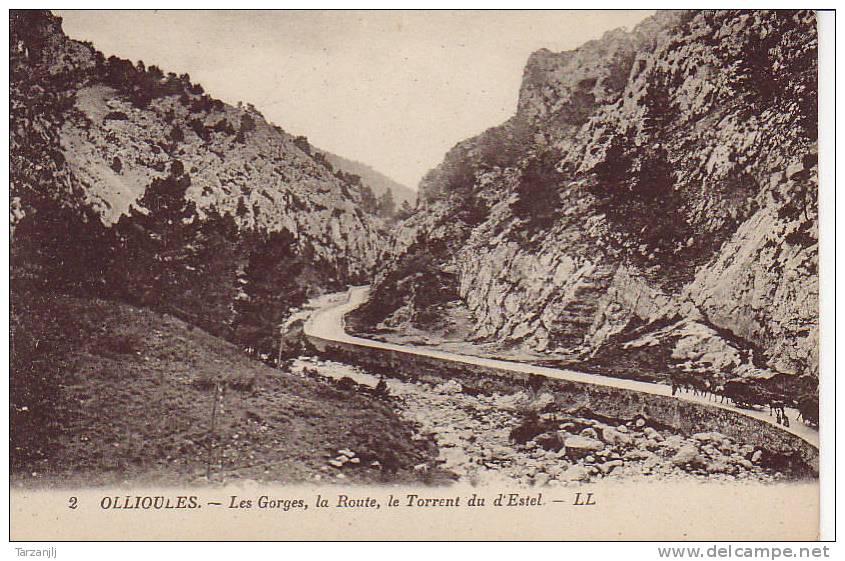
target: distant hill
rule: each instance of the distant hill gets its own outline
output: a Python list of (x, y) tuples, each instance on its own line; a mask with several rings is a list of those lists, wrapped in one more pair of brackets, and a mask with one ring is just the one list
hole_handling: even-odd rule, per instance
[(390, 190), (398, 206), (406, 201), (413, 207), (416, 201), (417, 193), (408, 187), (388, 177), (364, 163), (347, 159), (328, 152), (324, 151), (325, 156), (333, 166), (345, 172), (360, 176), (363, 183), (369, 186), (377, 197), (382, 195), (385, 191)]

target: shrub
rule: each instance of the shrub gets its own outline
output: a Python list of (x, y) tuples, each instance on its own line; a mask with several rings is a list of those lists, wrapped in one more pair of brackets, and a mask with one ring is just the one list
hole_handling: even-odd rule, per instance
[(527, 411), (523, 413), (523, 417), (519, 424), (510, 431), (509, 435), (509, 439), (514, 442), (520, 444), (524, 444), (537, 436), (554, 428), (549, 422), (541, 419), (536, 411)]
[(130, 335), (126, 334), (108, 334), (99, 341), (99, 347), (104, 350), (113, 354), (124, 355), (134, 354), (138, 351), (139, 347), (136, 340)]
[(110, 120), (128, 120), (128, 116), (124, 112), (118, 111), (110, 111), (104, 118), (104, 123)]

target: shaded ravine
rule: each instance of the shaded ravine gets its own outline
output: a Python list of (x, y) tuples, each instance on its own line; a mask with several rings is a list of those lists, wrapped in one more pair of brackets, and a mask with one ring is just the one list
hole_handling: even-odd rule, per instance
[(778, 424), (766, 409), (762, 411), (740, 408), (730, 404), (711, 401), (704, 397), (686, 393), (673, 396), (669, 385), (609, 377), (564, 369), (553, 368), (517, 362), (464, 355), (410, 345), (400, 345), (367, 339), (351, 335), (346, 332), (344, 317), (366, 301), (369, 293), (369, 286), (351, 287), (346, 293), (335, 293), (324, 296), (314, 301), (315, 311), (306, 322), (304, 328), (305, 335), (366, 348), (383, 349), (406, 354), (430, 357), (441, 360), (527, 374), (535, 374), (555, 379), (612, 387), (693, 402), (709, 407), (724, 409), (768, 424), (798, 437), (818, 449), (819, 443), (818, 431), (796, 420), (798, 413), (795, 409), (787, 409), (787, 415), (793, 421), (789, 427)]

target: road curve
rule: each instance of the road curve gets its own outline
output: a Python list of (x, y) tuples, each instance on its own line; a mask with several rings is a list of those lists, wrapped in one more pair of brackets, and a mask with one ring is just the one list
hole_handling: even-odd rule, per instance
[(763, 421), (799, 437), (818, 449), (819, 443), (818, 431), (797, 420), (797, 411), (787, 408), (787, 415), (792, 420), (790, 428), (779, 425), (768, 412), (741, 408), (728, 404), (717, 403), (688, 393), (672, 396), (669, 385), (616, 378), (563, 369), (553, 368), (524, 363), (464, 355), (411, 345), (399, 345), (354, 336), (346, 333), (344, 316), (368, 300), (369, 286), (351, 287), (346, 293), (336, 293), (322, 297), (311, 304), (316, 308), (304, 325), (304, 334), (324, 339), (364, 347), (389, 350), (402, 353), (432, 357), (448, 361), (475, 365), (515, 372), (536, 374), (551, 378), (619, 388), (656, 395), (666, 396), (729, 410)]

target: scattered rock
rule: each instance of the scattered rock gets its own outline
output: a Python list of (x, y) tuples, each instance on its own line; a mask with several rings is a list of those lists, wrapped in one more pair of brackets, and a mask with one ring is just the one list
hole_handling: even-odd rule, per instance
[(533, 484), (536, 486), (544, 486), (549, 482), (550, 478), (549, 474), (541, 472), (535, 475), (533, 479)]
[(706, 432), (693, 434), (692, 438), (701, 442), (721, 442), (726, 440), (728, 438), (726, 436), (718, 432), (713, 431), (711, 432)]
[(445, 382), (437, 385), (433, 389), (434, 392), (441, 394), (457, 394), (462, 393), (463, 389), (462, 385), (458, 382), (454, 380), (449, 380)]

